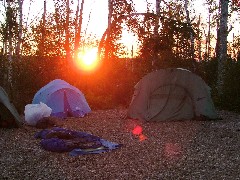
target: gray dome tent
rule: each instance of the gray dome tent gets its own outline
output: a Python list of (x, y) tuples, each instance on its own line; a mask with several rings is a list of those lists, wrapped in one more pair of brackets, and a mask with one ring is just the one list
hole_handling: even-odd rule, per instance
[(14, 122), (14, 124), (10, 124), (12, 126), (14, 125), (19, 126), (23, 123), (22, 122), (20, 116), (15, 107), (10, 101), (8, 96), (4, 89), (0, 86), (0, 122), (5, 124), (9, 124), (11, 122)]
[(211, 119), (216, 119), (217, 115), (212, 99), (211, 100), (210, 88), (203, 80), (202, 78), (191, 72), (187, 70), (183, 69), (163, 69), (150, 73), (145, 76), (136, 84), (134, 94), (128, 110), (127, 114), (129, 118), (138, 119), (148, 121), (155, 121), (184, 120), (182, 119), (188, 120), (192, 119), (196, 117), (205, 117)]

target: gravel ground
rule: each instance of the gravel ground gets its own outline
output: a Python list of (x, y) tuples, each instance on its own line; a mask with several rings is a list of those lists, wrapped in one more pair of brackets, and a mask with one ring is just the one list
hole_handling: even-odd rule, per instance
[[(18, 129), (0, 129), (0, 152), (0, 179), (16, 179), (20, 180), (47, 179), (55, 180), (68, 179), (92, 179), (117, 179), (121, 180), (162, 179), (198, 179), (235, 180), (240, 179), (240, 115), (234, 113), (223, 111), (218, 112), (222, 120), (214, 121), (182, 121), (170, 122), (146, 123), (123, 118), (126, 112), (124, 109), (113, 109), (115, 110), (95, 111), (83, 118), (69, 118), (63, 122), (59, 122), (57, 126), (87, 132), (101, 137), (107, 140), (118, 143), (123, 144), (121, 148), (105, 153), (93, 155), (84, 155), (75, 157), (71, 157), (68, 153), (55, 153), (42, 150), (39, 144), (39, 139), (34, 139), (34, 134), (41, 130), (25, 125)], [(143, 134), (148, 138), (142, 141), (130, 132), (136, 125), (140, 125), (143, 129)]]

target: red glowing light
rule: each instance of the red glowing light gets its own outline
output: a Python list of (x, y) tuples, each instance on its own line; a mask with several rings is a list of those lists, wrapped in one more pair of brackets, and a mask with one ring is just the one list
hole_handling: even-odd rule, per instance
[(135, 127), (132, 131), (133, 134), (136, 135), (141, 135), (142, 133), (142, 127), (138, 125), (136, 126)]
[(147, 138), (144, 134), (140, 134), (139, 137), (139, 141), (143, 141), (147, 139)]
[(147, 139), (147, 137), (143, 134), (143, 130), (141, 126), (140, 125), (136, 125), (134, 129), (133, 128), (132, 133), (138, 137), (139, 139), (139, 141), (143, 141)]

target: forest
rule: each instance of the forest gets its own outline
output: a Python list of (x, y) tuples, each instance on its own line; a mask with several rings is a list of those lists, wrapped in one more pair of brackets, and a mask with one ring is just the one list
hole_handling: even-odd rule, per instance
[[(185, 68), (199, 75), (211, 88), (212, 97), (216, 108), (240, 112), (240, 33), (234, 33), (239, 27), (232, 25), (232, 21), (239, 22), (240, 0), (203, 0), (201, 4), (209, 10), (204, 13), (208, 19), (196, 14), (196, 10), (191, 5), (195, 0), (146, 0), (147, 12), (139, 12), (135, 10), (136, 5), (133, 0), (108, 0), (108, 24), (105, 31), (100, 39), (93, 36), (85, 36), (83, 26), (83, 16), (86, 8), (84, 0), (53, 0), (54, 7), (52, 11), (48, 11), (48, 1), (42, 1), (44, 9), (40, 19), (31, 24), (26, 25), (23, 15), (24, 0), (0, 0), (2, 16), (0, 30), (0, 85), (6, 90), (19, 111), (23, 112), (25, 105), (31, 103), (34, 95), (38, 90), (52, 80), (61, 79), (66, 81), (80, 89), (84, 94), (89, 104), (92, 109), (108, 109), (118, 107), (128, 107), (134, 91), (134, 86), (144, 75), (157, 69), (170, 68)], [(76, 66), (79, 49), (97, 47), (97, 57), (98, 67), (90, 72)], [(139, 46), (136, 54), (132, 48), (128, 54), (121, 40), (124, 30), (137, 36)]]

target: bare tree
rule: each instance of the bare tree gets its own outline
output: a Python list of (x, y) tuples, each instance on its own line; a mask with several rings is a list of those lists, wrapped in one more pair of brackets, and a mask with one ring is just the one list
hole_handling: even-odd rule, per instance
[[(111, 32), (112, 18), (113, 8), (113, 4), (112, 0), (108, 0), (108, 26), (107, 31), (106, 44), (110, 44), (109, 43), (111, 36)], [(109, 48), (107, 47), (105, 51), (106, 57), (108, 60), (109, 52)]]
[(77, 52), (77, 51), (80, 45), (81, 39), (82, 24), (83, 16), (84, 0), (81, 1), (81, 6), (79, 9), (80, 4), (80, 0), (78, 0), (77, 10), (76, 11), (75, 26), (75, 40), (74, 51), (75, 57)]
[(13, 53), (13, 33), (14, 21), (13, 8), (12, 10), (10, 1), (7, 1), (7, 8), (6, 15), (7, 23), (6, 21), (7, 25), (7, 38), (8, 46), (7, 50), (8, 48), (7, 54), (8, 52), (8, 63), (9, 63), (7, 76), (8, 78), (9, 87), (11, 90), (12, 86), (12, 69)]
[(198, 54), (197, 58), (200, 60), (202, 59), (202, 45), (201, 41), (202, 39), (200, 31), (201, 20), (201, 16), (200, 14), (197, 22), (197, 30), (198, 28), (197, 32), (196, 37), (197, 35), (197, 49), (196, 47)]
[(211, 15), (209, 12), (208, 19), (208, 30), (206, 38), (207, 39), (206, 42), (206, 56), (208, 60), (210, 56), (210, 50), (211, 46), (210, 48), (211, 44), (210, 46), (211, 42), (211, 36), (210, 38), (211, 32)]
[(192, 60), (194, 59), (194, 55), (195, 51), (194, 46), (194, 38), (193, 29), (191, 23), (189, 9), (188, 11), (189, 0), (185, 0), (184, 6), (186, 13), (187, 23), (190, 30), (190, 35), (191, 47), (190, 45), (191, 49), (190, 56)]
[(8, 43), (8, 59), (10, 63), (12, 62), (13, 48), (13, 35), (12, 31), (13, 25), (13, 14), (11, 6), (10, 1), (7, 1), (7, 9), (6, 13), (7, 17), (6, 16), (7, 20), (7, 35), (8, 39), (7, 37)]
[(228, 6), (229, 0), (220, 0), (220, 7), (221, 11), (220, 16), (220, 21), (219, 34), (218, 38), (220, 38), (219, 43), (219, 49), (218, 68), (218, 72), (217, 87), (219, 95), (222, 95), (223, 93), (224, 78), (225, 70), (225, 64), (227, 57), (227, 37), (229, 32), (228, 31), (228, 17), (229, 13), (228, 10)]
[(22, 10), (23, 2), (25, 0), (18, 0), (18, 4), (19, 18), (19, 26), (18, 35), (18, 39), (16, 47), (16, 55), (19, 56), (20, 50), (21, 45), (22, 41), (23, 25), (23, 14)]
[(46, 35), (46, 10), (47, 6), (46, 4), (46, 0), (44, 0), (44, 10), (42, 18), (43, 23), (42, 24), (41, 30), (42, 32), (41, 31), (42, 36), (41, 41), (41, 50), (40, 50), (42, 53), (42, 55), (45, 55), (46, 51), (45, 50), (45, 43), (46, 39), (45, 41)]
[(155, 69), (157, 58), (158, 60), (158, 53), (157, 44), (157, 40), (159, 35), (158, 31), (159, 27), (159, 23), (160, 11), (160, 6), (161, 0), (156, 0), (156, 7), (155, 5), (156, 16), (155, 20), (154, 35), (155, 40), (154, 47), (154, 52), (152, 61), (152, 65), (153, 69)]
[(70, 33), (69, 29), (70, 15), (70, 0), (67, 0), (66, 3), (66, 17), (65, 32), (66, 35), (65, 44), (66, 58), (69, 59), (70, 57), (71, 50), (70, 49)]

